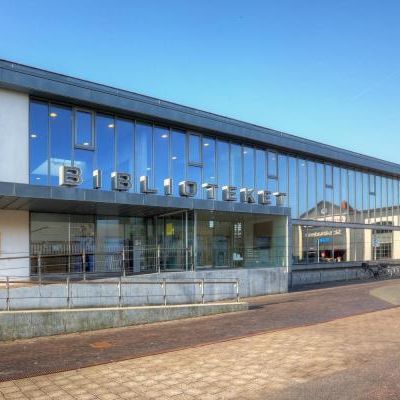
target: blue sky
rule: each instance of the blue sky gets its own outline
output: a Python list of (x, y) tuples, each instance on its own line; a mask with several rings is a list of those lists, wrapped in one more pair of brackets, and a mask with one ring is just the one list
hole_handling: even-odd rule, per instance
[(0, 58), (6, 59), (126, 89), (239, 119), (400, 163), (400, 42), (400, 2), (396, 0), (308, 0), (200, 0), (129, 0), (72, 0), (56, 1), (0, 0)]

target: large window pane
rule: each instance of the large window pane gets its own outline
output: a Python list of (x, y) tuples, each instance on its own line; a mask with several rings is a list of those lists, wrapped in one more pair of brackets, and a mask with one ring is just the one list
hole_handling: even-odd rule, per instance
[(141, 176), (149, 176), (149, 183), (152, 187), (153, 183), (153, 171), (152, 164), (153, 160), (152, 153), (152, 126), (148, 124), (141, 123), (137, 122), (135, 129), (135, 158), (136, 180), (136, 191), (140, 192), (139, 191), (139, 184)]
[(48, 156), (49, 158), (48, 149), (48, 139), (49, 117), (49, 108), (47, 103), (31, 102), (30, 107), (29, 133), (30, 155), (30, 184), (47, 185), (48, 183)]
[(189, 162), (192, 163), (201, 163), (201, 137), (198, 135), (190, 134), (189, 137)]
[(355, 221), (359, 223), (363, 223), (363, 201), (362, 203), (363, 188), (362, 173), (358, 171), (354, 174), (356, 174), (356, 208)]
[(318, 216), (318, 210), (316, 198), (316, 168), (315, 163), (311, 161), (307, 161), (307, 173), (308, 195), (308, 203), (307, 210), (309, 219), (316, 219)]
[(107, 190), (111, 190), (111, 175), (115, 168), (115, 148), (114, 150), (115, 142), (114, 138), (115, 126), (114, 118), (107, 116), (98, 114), (96, 117), (96, 169), (101, 170), (103, 179), (102, 180), (102, 189)]
[(203, 167), (204, 183), (216, 183), (217, 179), (216, 178), (216, 170), (215, 147), (215, 140), (211, 138), (205, 137), (203, 140), (203, 158), (204, 162)]
[(179, 195), (179, 183), (185, 179), (186, 175), (185, 166), (186, 168), (185, 151), (185, 143), (186, 137), (185, 132), (175, 130), (171, 132), (171, 174), (173, 181), (173, 195)]
[(285, 193), (286, 195), (284, 199), (284, 206), (288, 206), (288, 173), (287, 156), (285, 155), (280, 154), (279, 156), (278, 154), (278, 171), (279, 177), (278, 188), (279, 192)]
[(255, 183), (254, 180), (255, 176), (254, 167), (254, 149), (250, 147), (243, 147), (243, 166), (244, 170), (243, 177), (243, 186), (249, 188), (254, 188)]
[(64, 165), (67, 166), (72, 166), (72, 112), (70, 108), (55, 106), (51, 106), (49, 115), (50, 117), (50, 132), (51, 136), (50, 141), (50, 185), (57, 186), (59, 182), (59, 167)]
[(299, 210), (300, 218), (307, 218), (307, 170), (306, 161), (302, 159), (298, 159), (298, 172), (299, 188), (298, 186), (299, 194)]
[(355, 222), (355, 211), (356, 207), (355, 188), (355, 172), (352, 170), (348, 170), (348, 187), (349, 193), (348, 191), (349, 207), (349, 222)]
[(93, 187), (93, 172), (94, 152), (90, 150), (78, 149), (74, 149), (74, 166), (79, 167), (82, 173), (82, 183), (79, 187), (90, 189)]
[(154, 186), (158, 191), (159, 194), (163, 194), (164, 186), (164, 179), (169, 177), (168, 171), (169, 171), (168, 159), (169, 157), (169, 129), (155, 126), (154, 129), (154, 137), (153, 141), (154, 145), (154, 155), (155, 159), (154, 166)]
[(269, 150), (267, 155), (268, 159), (268, 176), (271, 177), (277, 177), (277, 156), (276, 152), (270, 151)]
[(93, 113), (84, 111), (77, 110), (75, 113), (75, 145), (89, 148), (93, 148), (94, 144), (93, 141)]
[(297, 162), (296, 158), (292, 157), (289, 157), (289, 191), (288, 196), (289, 202), (289, 206), (291, 209), (291, 214), (292, 218), (297, 218), (298, 216), (297, 198), (298, 194), (298, 190), (297, 169)]
[(116, 170), (119, 172), (130, 173), (133, 181), (134, 179), (134, 122), (129, 120), (121, 119), (116, 119), (116, 137), (117, 143), (116, 147), (117, 153), (117, 163)]
[(342, 222), (341, 216), (340, 213), (341, 209), (340, 204), (341, 199), (340, 192), (341, 188), (340, 175), (340, 170), (338, 167), (334, 167), (333, 172), (333, 184), (334, 196), (333, 207), (334, 213), (333, 220), (337, 222)]
[(231, 181), (231, 185), (236, 187), (239, 189), (242, 185), (242, 162), (241, 145), (231, 144), (230, 149), (231, 147), (230, 154), (230, 159)]
[(229, 184), (229, 143), (221, 141), (217, 141), (217, 158), (218, 180), (218, 184), (220, 189), (218, 192), (218, 199), (221, 200), (222, 198), (222, 187)]
[(256, 165), (255, 169), (256, 177), (256, 183), (255, 183), (257, 190), (265, 190), (266, 188), (266, 181), (267, 183), (266, 174), (266, 160), (265, 151), (258, 149), (256, 151)]
[(316, 163), (316, 169), (317, 179), (316, 184), (317, 188), (316, 193), (317, 191), (317, 218), (320, 220), (324, 220), (326, 214), (325, 209), (325, 203), (324, 199), (325, 193), (325, 184), (324, 169), (324, 165), (320, 163)]

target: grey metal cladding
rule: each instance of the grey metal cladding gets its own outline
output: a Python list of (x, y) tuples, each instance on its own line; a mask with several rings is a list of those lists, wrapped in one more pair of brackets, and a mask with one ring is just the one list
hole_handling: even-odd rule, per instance
[(240, 140), (246, 140), (303, 155), (310, 156), (381, 172), (393, 175), (400, 176), (400, 165), (350, 151), (248, 123), (183, 106), (173, 103), (115, 88), (15, 63), (0, 59), (0, 87), (8, 88), (51, 99), (68, 101), (88, 105), (135, 116), (140, 116), (159, 121), (167, 122), (184, 127), (215, 133)]
[[(6, 182), (0, 182), (0, 209), (20, 209), (44, 212), (60, 212), (117, 215), (135, 215), (140, 214), (149, 215), (183, 209), (209, 209), (211, 201), (207, 200), (179, 197), (172, 197), (161, 195), (141, 194), (122, 192), (111, 192), (92, 189), (80, 189), (65, 187), (52, 187)], [(237, 210), (232, 202), (215, 201), (212, 208), (221, 211), (233, 211), (247, 213), (254, 213), (254, 205), (237, 203)], [(256, 211), (261, 214), (290, 215), (290, 209), (285, 207), (260, 206)]]

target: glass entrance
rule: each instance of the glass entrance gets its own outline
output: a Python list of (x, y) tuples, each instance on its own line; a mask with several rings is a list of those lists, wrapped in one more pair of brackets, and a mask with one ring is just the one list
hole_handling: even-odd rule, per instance
[(189, 236), (191, 230), (192, 222), (191, 214), (187, 211), (179, 211), (179, 212), (158, 216), (156, 217), (157, 235), (157, 241), (159, 256), (159, 269), (164, 271), (179, 270), (187, 270), (189, 266), (190, 250), (190, 245), (193, 240)]

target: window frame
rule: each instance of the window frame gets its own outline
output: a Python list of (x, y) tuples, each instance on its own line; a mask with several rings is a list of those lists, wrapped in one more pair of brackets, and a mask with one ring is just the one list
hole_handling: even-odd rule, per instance
[[(72, 111), (73, 111), (73, 147), (77, 149), (81, 149), (85, 150), (94, 151), (96, 150), (96, 144), (95, 139), (96, 141), (95, 128), (95, 120), (96, 112), (94, 111), (83, 108), (78, 107), (74, 107)], [(78, 138), (78, 134), (77, 127), (78, 129), (77, 118), (77, 113), (80, 113), (78, 112), (90, 114), (91, 116), (91, 139), (90, 146), (86, 146), (82, 144), (79, 144), (77, 140)]]

